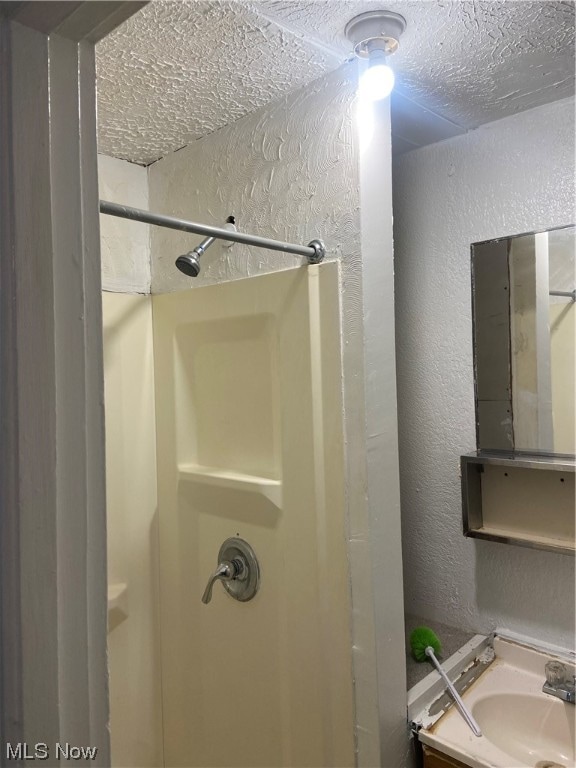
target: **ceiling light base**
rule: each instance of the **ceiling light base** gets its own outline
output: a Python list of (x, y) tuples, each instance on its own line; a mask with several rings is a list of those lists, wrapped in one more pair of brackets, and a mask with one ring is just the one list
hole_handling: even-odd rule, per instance
[(366, 60), (372, 51), (381, 50), (388, 55), (393, 53), (398, 49), (399, 39), (406, 27), (406, 20), (400, 14), (383, 10), (375, 10), (363, 13), (350, 20), (344, 30), (347, 38), (354, 46), (355, 55)]

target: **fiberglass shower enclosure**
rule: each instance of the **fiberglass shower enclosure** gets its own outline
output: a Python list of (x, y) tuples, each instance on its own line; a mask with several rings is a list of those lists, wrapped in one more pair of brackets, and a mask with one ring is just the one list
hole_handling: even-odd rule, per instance
[[(349, 579), (346, 546), (341, 387), (328, 385), (341, 379), (339, 283), (338, 264), (328, 263), (152, 297), (158, 505), (160, 666), (161, 670), (162, 748), (165, 766), (353, 766), (354, 736)], [(260, 566), (260, 587), (249, 602), (234, 600), (218, 582), (208, 605), (201, 600), (208, 579), (217, 565), (220, 546), (229, 538), (241, 538), (252, 546)], [(119, 729), (124, 714), (116, 712), (113, 698), (111, 728), (118, 754), (128, 755), (129, 729)], [(114, 319), (105, 301), (105, 328), (116, 343), (125, 331), (122, 312)], [(131, 619), (111, 629), (112, 683), (114, 689), (114, 644)], [(127, 358), (111, 355), (107, 360), (107, 382), (114, 380), (114, 366)], [(107, 408), (112, 415), (118, 388), (107, 387)], [(127, 385), (131, 371), (116, 379)]]

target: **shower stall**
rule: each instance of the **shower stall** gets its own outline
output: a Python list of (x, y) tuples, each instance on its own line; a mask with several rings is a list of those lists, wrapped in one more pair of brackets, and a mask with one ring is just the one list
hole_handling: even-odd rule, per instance
[[(393, 356), (382, 359), (382, 349), (393, 350), (393, 331), (383, 340), (382, 296), (393, 289), (377, 255), (392, 230), (380, 214), (382, 174), (388, 160), (382, 149), (363, 153), (364, 177), (357, 177), (352, 121), (353, 77), (349, 71), (335, 73), (320, 90), (295, 95), (293, 107), (268, 107), (144, 169), (101, 157), (101, 223), (110, 283), (113, 266), (116, 292), (104, 292), (105, 352), (109, 490), (109, 569), (115, 620), (110, 625), (112, 764), (120, 766), (369, 766), (405, 753), (405, 695), (398, 509), (396, 505), (395, 434), (377, 426), (395, 400), (383, 408), (381, 394), (392, 384)], [(319, 107), (326, 115), (321, 132), (305, 145), (296, 163), (276, 159), (272, 176), (262, 176), (260, 146), (283, 131), (308, 136)], [(118, 268), (142, 254), (141, 231), (149, 232), (150, 295), (128, 296), (118, 291)], [(373, 474), (388, 481), (385, 518), (375, 497), (373, 521), (366, 494)], [(316, 185), (312, 207), (286, 188), (313, 179)], [(363, 219), (356, 214), (360, 182), (374, 192), (374, 214), (365, 198)], [(365, 389), (364, 366), (369, 365), (371, 388), (386, 365), (382, 389)], [(350, 142), (342, 145), (336, 137), (344, 113)], [(329, 169), (323, 177), (310, 172), (319, 162)], [(375, 457), (390, 450), (389, 469)], [(386, 687), (378, 686), (377, 666), (386, 675)], [(194, 222), (224, 222), (232, 213), (236, 226)], [(363, 311), (376, 323), (368, 335)], [(387, 112), (379, 117), (384, 132), (389, 125)], [(373, 587), (375, 577), (395, 589)], [(238, 141), (247, 143), (243, 153), (233, 152)], [(385, 536), (370, 538), (380, 525)]]
[[(157, 510), (149, 510), (153, 563), (145, 578), (158, 580), (157, 598), (140, 595), (143, 563), (121, 578), (111, 577), (110, 635), (113, 762), (118, 765), (162, 759), (167, 766), (352, 766), (354, 762), (354, 722), (349, 573), (346, 540), (342, 388), (328, 385), (341, 379), (340, 276), (337, 262), (300, 267), (247, 279), (144, 297), (104, 293), (106, 403), (108, 430), (109, 511), (113, 527), (120, 505), (127, 512), (121, 489), (128, 473), (147, 466), (147, 492), (157, 496)], [(128, 742), (133, 733), (126, 704), (126, 670), (118, 660), (130, 649), (131, 620), (153, 638), (146, 650), (158, 673), (147, 689), (150, 723), (148, 751)], [(101, 202), (101, 212), (165, 225), (167, 218)], [(115, 531), (110, 538), (110, 569), (123, 572), (125, 551), (114, 552), (123, 531)], [(137, 438), (137, 460), (130, 466), (118, 450), (127, 436)], [(303, 252), (300, 246), (260, 238), (269, 247)], [(307, 248), (309, 262), (319, 260), (318, 246)]]
[[(117, 453), (125, 430), (140, 429), (136, 450), (142, 452), (151, 406), (155, 413), (155, 424), (148, 423), (148, 439), (155, 437), (158, 512), (151, 513), (150, 535), (159, 538), (154, 578), (158, 578), (157, 627), (148, 627), (159, 645), (149, 650), (159, 669), (162, 722), (160, 738), (166, 766), (225, 766), (354, 765), (354, 740), (349, 573), (346, 548), (344, 466), (341, 388), (327, 385), (340, 379), (339, 274), (336, 262), (216, 285), (153, 296), (147, 307), (141, 297), (104, 295), (105, 355), (110, 517), (117, 517), (118, 471), (130, 472)], [(131, 617), (131, 579), (138, 591), (139, 572), (116, 583), (114, 599), (125, 584), (126, 602), (124, 618), (110, 624), (113, 759), (130, 760), (130, 728), (120, 725), (130, 716), (122, 706), (116, 714), (127, 680), (119, 682), (113, 676), (125, 674), (115, 660), (135, 647), (129, 643), (130, 621), (142, 621), (137, 608)], [(125, 552), (111, 553), (111, 565), (122, 571)], [(120, 420), (132, 420), (118, 432)]]

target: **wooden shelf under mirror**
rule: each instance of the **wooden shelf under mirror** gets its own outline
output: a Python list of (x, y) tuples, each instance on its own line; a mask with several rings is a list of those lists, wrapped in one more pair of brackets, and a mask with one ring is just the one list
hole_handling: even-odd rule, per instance
[(571, 457), (518, 454), (507, 454), (503, 452), (478, 451), (461, 457), (461, 474), (464, 536), (571, 554), (575, 553), (575, 460)]

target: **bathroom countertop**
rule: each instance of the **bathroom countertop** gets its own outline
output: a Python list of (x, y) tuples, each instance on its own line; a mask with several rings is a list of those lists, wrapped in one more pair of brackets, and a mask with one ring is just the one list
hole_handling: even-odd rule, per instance
[(410, 634), (416, 627), (425, 626), (433, 630), (440, 639), (442, 649), (442, 653), (439, 657), (440, 661), (448, 658), (470, 640), (476, 633), (472, 631), (466, 631), (440, 623), (409, 614), (405, 615), (405, 629), (407, 680), (407, 689), (409, 690), (432, 671), (433, 667), (430, 662), (417, 662), (413, 659), (410, 648)]

